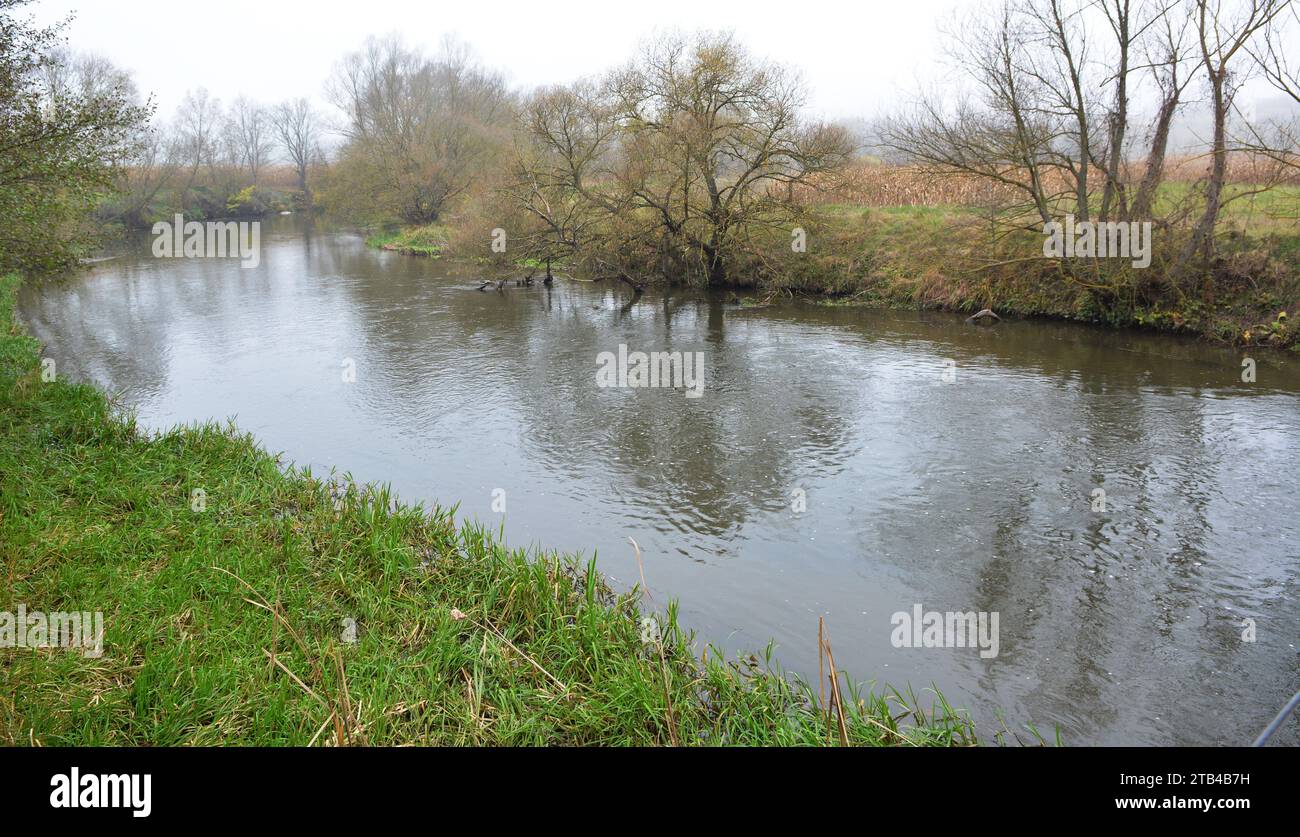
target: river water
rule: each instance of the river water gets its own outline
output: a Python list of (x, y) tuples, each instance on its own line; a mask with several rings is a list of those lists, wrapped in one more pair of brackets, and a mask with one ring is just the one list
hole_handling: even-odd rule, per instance
[[(77, 278), (23, 291), (19, 312), (62, 374), (95, 382), (116, 393), (148, 429), (228, 417), (295, 463), (390, 483), (406, 501), (460, 503), (460, 514), (502, 527), (510, 544), (592, 554), (620, 589), (640, 580), (629, 536), (640, 544), (653, 608), (679, 597), (684, 624), (726, 652), (762, 651), (770, 639), (783, 669), (816, 679), (818, 617), (825, 617), (838, 664), (863, 681), (940, 688), (952, 703), (970, 711), (982, 733), (1029, 723), (1072, 744), (1246, 744), (1299, 686), (1300, 603), (1300, 358), (1256, 352), (1256, 382), (1242, 383), (1242, 353), (1180, 339), (1055, 323), (1010, 321), (982, 329), (942, 313), (872, 311), (799, 302), (759, 306), (724, 293), (650, 292), (629, 308), (626, 287), (576, 282), (479, 292), (485, 269), (370, 250), (360, 238), (279, 219), (263, 227), (261, 265), (247, 270), (234, 259), (156, 259), (144, 238)], [(697, 399), (683, 389), (598, 386), (598, 356), (626, 350), (703, 352), (704, 380)], [(998, 648), (896, 647), (894, 614), (927, 611), (998, 614)], [(1293, 720), (1276, 740), (1294, 745), (1299, 727)]]

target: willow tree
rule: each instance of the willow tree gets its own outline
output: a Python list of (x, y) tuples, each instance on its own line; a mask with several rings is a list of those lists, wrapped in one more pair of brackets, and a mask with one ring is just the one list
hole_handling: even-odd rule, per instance
[(692, 37), (672, 35), (648, 43), (631, 63), (599, 82), (547, 93), (535, 99), (523, 126), (531, 152), (520, 157), (517, 195), (543, 223), (556, 244), (599, 254), (591, 259), (622, 279), (633, 273), (676, 280), (697, 278), (713, 285), (738, 280), (735, 271), (767, 231), (787, 237), (801, 215), (795, 188), (844, 165), (853, 150), (846, 131), (839, 127), (805, 121), (806, 92), (798, 76), (783, 67), (753, 58), (730, 34), (701, 33)]
[(506, 192), (521, 216), (511, 227), (523, 257), (545, 262), (549, 281), (552, 261), (563, 259), (575, 265), (583, 263), (595, 273), (627, 277), (628, 271), (608, 263), (606, 242), (611, 234), (610, 220), (629, 208), (626, 197), (607, 187), (612, 180), (611, 163), (615, 158), (619, 124), (612, 108), (599, 85), (583, 81), (567, 87), (544, 88), (534, 93), (521, 109), (522, 130)]
[(732, 280), (731, 269), (746, 239), (762, 228), (788, 232), (796, 222), (795, 187), (844, 164), (853, 150), (846, 132), (837, 126), (805, 122), (801, 115), (808, 98), (800, 77), (784, 67), (754, 58), (730, 33), (700, 33), (692, 37), (667, 36), (647, 44), (638, 59), (613, 77), (611, 85), (625, 150), (624, 164), (616, 171), (618, 185), (654, 220), (667, 248), (682, 253), (687, 271), (697, 266), (711, 285)]

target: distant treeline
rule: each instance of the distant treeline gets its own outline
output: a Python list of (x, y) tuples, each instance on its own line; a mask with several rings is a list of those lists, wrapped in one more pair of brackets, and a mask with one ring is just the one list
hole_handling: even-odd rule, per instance
[[(252, 216), (288, 208), (320, 209), (363, 226), (436, 226), (454, 251), (505, 262), (552, 265), (641, 286), (651, 281), (763, 285), (798, 269), (799, 241), (818, 246), (828, 219), (818, 208), (828, 202), (863, 203), (867, 190), (914, 205), (954, 194), (1014, 236), (1068, 213), (1081, 220), (1153, 220), (1162, 228), (1160, 274), (1186, 283), (1215, 270), (1220, 221), (1230, 203), (1294, 183), (1299, 159), (1296, 122), (1251, 122), (1236, 105), (1243, 83), (1259, 77), (1300, 105), (1300, 82), (1283, 40), (1300, 32), (1294, 0), (1001, 0), (975, 10), (948, 38), (957, 73), (942, 96), (924, 95), (873, 122), (874, 148), (865, 148), (846, 127), (807, 119), (808, 93), (796, 71), (753, 55), (730, 33), (669, 34), (648, 41), (624, 66), (566, 85), (519, 91), (452, 38), (430, 53), (397, 37), (373, 38), (340, 60), (324, 87), (335, 112), (319, 115), (304, 97), (269, 107), (240, 96), (225, 106), (202, 89), (191, 92), (168, 120), (150, 112), (126, 73), (95, 57), (71, 54), (56, 45), (56, 34), (6, 41), (32, 120), (77, 100), (115, 126), (117, 134), (79, 149), (102, 163), (90, 203), (96, 220), (138, 228), (178, 211), (201, 218)], [(1210, 107), (1212, 127), (1201, 156), (1177, 160), (1179, 188), (1169, 188), (1168, 136), (1173, 119), (1193, 100)], [(1116, 289), (1133, 280), (1119, 266), (1062, 265), (1062, 276)], [(887, 169), (864, 162), (882, 157), (905, 162)], [(0, 0), (1, 11), (25, 0)]]

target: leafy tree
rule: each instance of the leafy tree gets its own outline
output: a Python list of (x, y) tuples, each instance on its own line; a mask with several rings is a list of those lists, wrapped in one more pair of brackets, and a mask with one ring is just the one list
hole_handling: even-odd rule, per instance
[(841, 168), (854, 149), (846, 131), (838, 126), (807, 122), (800, 116), (808, 98), (801, 80), (786, 68), (753, 58), (730, 33), (703, 33), (690, 38), (672, 34), (649, 43), (635, 60), (597, 85), (582, 83), (569, 88), (540, 91), (523, 109), (523, 144), (515, 165), (511, 196), (534, 220), (528, 236), (531, 251), (545, 258), (575, 252), (598, 273), (639, 285), (655, 276), (715, 284), (736, 281), (762, 253), (762, 242), (787, 238), (802, 216), (795, 190)]
[(17, 13), (31, 0), (0, 0), (0, 271), (46, 272), (72, 266), (90, 245), (93, 234), (84, 222), (100, 195), (113, 187), (117, 169), (130, 153), (141, 125), (147, 121), (152, 107), (138, 103), (129, 79), (119, 74), (97, 74), (94, 83), (65, 83), (63, 75), (49, 70), (57, 61), (65, 23), (42, 29)]

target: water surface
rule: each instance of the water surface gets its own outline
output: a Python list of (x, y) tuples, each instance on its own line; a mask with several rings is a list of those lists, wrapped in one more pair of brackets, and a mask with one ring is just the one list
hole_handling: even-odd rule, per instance
[[(308, 230), (284, 218), (263, 229), (261, 265), (248, 271), (235, 260), (154, 260), (144, 239), (79, 278), (23, 291), (19, 310), (62, 374), (93, 381), (118, 394), (148, 428), (229, 417), (298, 464), (390, 483), (406, 501), (459, 503), (462, 513), (503, 528), (512, 545), (591, 553), (621, 588), (639, 579), (628, 536), (641, 543), (653, 606), (680, 597), (684, 623), (729, 653), (774, 644), (780, 665), (816, 679), (818, 616), (826, 617), (838, 664), (859, 676), (922, 690), (933, 683), (990, 733), (1000, 709), (1010, 725), (1059, 726), (1067, 743), (1246, 744), (1299, 686), (1297, 581), (1300, 570), (1300, 359), (1257, 353), (1258, 381), (1241, 383), (1241, 354), (1181, 339), (1042, 322), (1007, 322), (985, 329), (939, 313), (870, 311), (793, 302), (757, 307), (724, 295), (651, 292), (630, 308), (625, 287), (573, 282), (479, 293), (482, 269), (369, 250), (357, 236)], [(597, 388), (596, 357), (622, 344), (632, 350), (705, 352), (705, 395), (688, 399), (682, 390)], [(919, 604), (927, 610), (998, 612), (1000, 654), (984, 660), (977, 649), (895, 649), (890, 616)], [(1105, 490), (1106, 511), (1094, 511), (1094, 490)], [(1242, 640), (1246, 619), (1255, 624), (1255, 642)], [(1277, 739), (1297, 743), (1295, 721)], [(356, 382), (342, 380), (347, 360), (355, 364)]]

